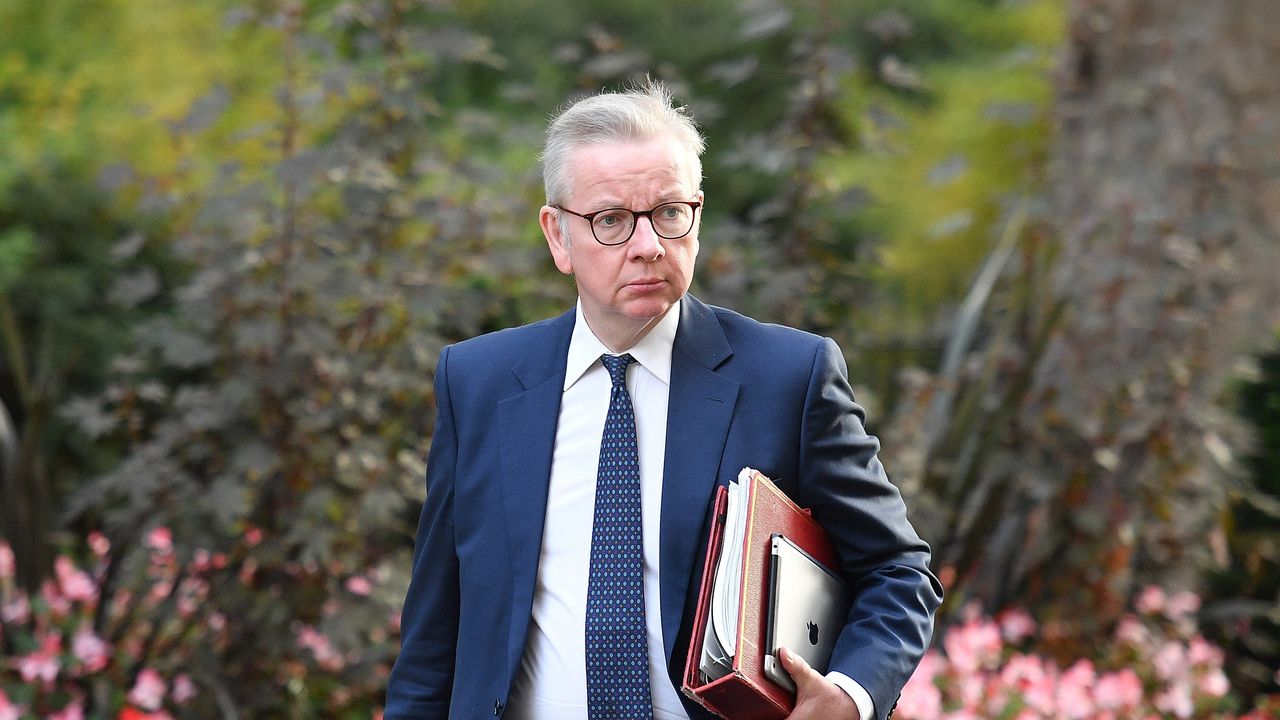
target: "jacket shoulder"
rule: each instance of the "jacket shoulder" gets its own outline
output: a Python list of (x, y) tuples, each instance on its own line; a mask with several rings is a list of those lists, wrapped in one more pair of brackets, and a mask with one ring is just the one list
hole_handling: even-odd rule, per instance
[(451, 391), (469, 397), (505, 397), (521, 387), (529, 387), (563, 371), (565, 351), (574, 321), (573, 313), (485, 334), (447, 346), (441, 353), (436, 369), (437, 383), (444, 376)]
[(530, 348), (552, 343), (557, 339), (571, 331), (573, 321), (572, 314), (567, 317), (563, 315), (520, 326), (495, 331), (460, 341), (448, 347), (451, 364), (491, 360), (496, 358), (515, 357), (528, 353)]

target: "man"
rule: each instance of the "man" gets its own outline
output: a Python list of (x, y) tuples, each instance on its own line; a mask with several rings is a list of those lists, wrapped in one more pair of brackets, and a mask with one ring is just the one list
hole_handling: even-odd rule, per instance
[(437, 423), (428, 462), (427, 492), (402, 623), (402, 648), (388, 686), (386, 720), (498, 717), (539, 720), (712, 717), (678, 693), (714, 490), (750, 465), (772, 478), (830, 532), (856, 597), (825, 678), (787, 652), (782, 661), (800, 691), (792, 718), (886, 718), (928, 642), (942, 589), (928, 569), (929, 550), (907, 522), (902, 500), (876, 458), (878, 441), (863, 430), (863, 412), (853, 401), (841, 353), (832, 341), (710, 307), (687, 294), (698, 250), (702, 139), (662, 85), (650, 83), (630, 91), (597, 95), (574, 104), (551, 123), (543, 158), (547, 200), (539, 219), (557, 268), (577, 281), (578, 307), (557, 318), (468, 340), (442, 351), (436, 374)]

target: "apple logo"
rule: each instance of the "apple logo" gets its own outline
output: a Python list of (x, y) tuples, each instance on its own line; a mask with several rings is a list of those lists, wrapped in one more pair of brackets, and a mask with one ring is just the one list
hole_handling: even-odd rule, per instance
[(813, 645), (817, 646), (819, 629), (817, 624), (810, 621), (807, 625), (809, 642)]

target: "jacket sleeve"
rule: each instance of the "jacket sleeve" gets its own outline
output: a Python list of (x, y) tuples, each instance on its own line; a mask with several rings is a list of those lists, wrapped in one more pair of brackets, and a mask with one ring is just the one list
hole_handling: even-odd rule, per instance
[(435, 429), (428, 457), (426, 481), (427, 494), (420, 518), (413, 560), (412, 576), (401, 616), (401, 649), (388, 681), (385, 720), (442, 720), (448, 717), (450, 696), (454, 678), (459, 616), (459, 567), (455, 544), (453, 517), (454, 485), (458, 447), (447, 370), (449, 348), (445, 348), (438, 361), (435, 380), (437, 409)]
[(866, 433), (864, 411), (854, 400), (842, 354), (832, 340), (823, 338), (815, 355), (804, 407), (798, 494), (831, 536), (855, 596), (847, 621), (834, 647), (830, 670), (844, 673), (870, 692), (879, 720), (887, 718), (930, 641), (933, 625), (933, 616), (942, 599), (942, 586), (929, 569), (930, 549), (909, 523), (901, 494), (889, 480), (877, 456), (880, 441)]

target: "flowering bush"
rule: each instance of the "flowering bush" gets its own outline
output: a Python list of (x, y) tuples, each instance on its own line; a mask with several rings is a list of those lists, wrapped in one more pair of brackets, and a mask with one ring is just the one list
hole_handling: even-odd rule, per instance
[[(235, 706), (226, 688), (230, 666), (246, 664), (235, 648), (245, 645), (233, 610), (247, 592), (271, 596), (257, 588), (258, 562), (251, 551), (262, 541), (261, 531), (251, 528), (232, 553), (197, 550), (181, 563), (169, 528), (157, 527), (148, 532), (139, 555), (112, 554), (110, 542), (97, 531), (88, 537), (88, 562), (81, 568), (66, 554), (56, 558), (54, 575), (32, 596), (22, 591), (15, 582), (13, 551), (0, 540), (0, 663), (0, 720), (112, 718), (116, 720), (168, 720), (248, 711)], [(315, 625), (296, 620), (282, 631), (285, 647), (261, 669), (266, 683), (287, 689), (302, 716), (369, 717), (378, 714), (381, 691), (395, 640), (396, 622), (386, 611), (382, 628), (362, 638), (363, 647), (337, 642)], [(382, 579), (377, 572), (349, 576), (320, 609), (319, 625), (324, 626), (343, 608), (351, 611), (353, 603), (371, 603)], [(297, 580), (308, 581), (305, 567), (293, 567)]]
[(1147, 587), (1134, 599), (1135, 612), (1122, 617), (1110, 638), (1098, 645), (1095, 657), (1077, 659), (1065, 665), (1031, 650), (1040, 630), (1027, 612), (1013, 608), (989, 619), (972, 605), (963, 610), (961, 622), (944, 632), (941, 650), (929, 650), (901, 695), (896, 714), (905, 720), (975, 720), (989, 718), (1007, 720), (1140, 720), (1202, 718), (1257, 720), (1280, 717), (1280, 697), (1267, 698), (1247, 714), (1235, 716), (1229, 681), (1223, 671), (1223, 652), (1200, 635), (1194, 617), (1200, 606), (1199, 597), (1189, 592), (1168, 593), (1157, 587)]

